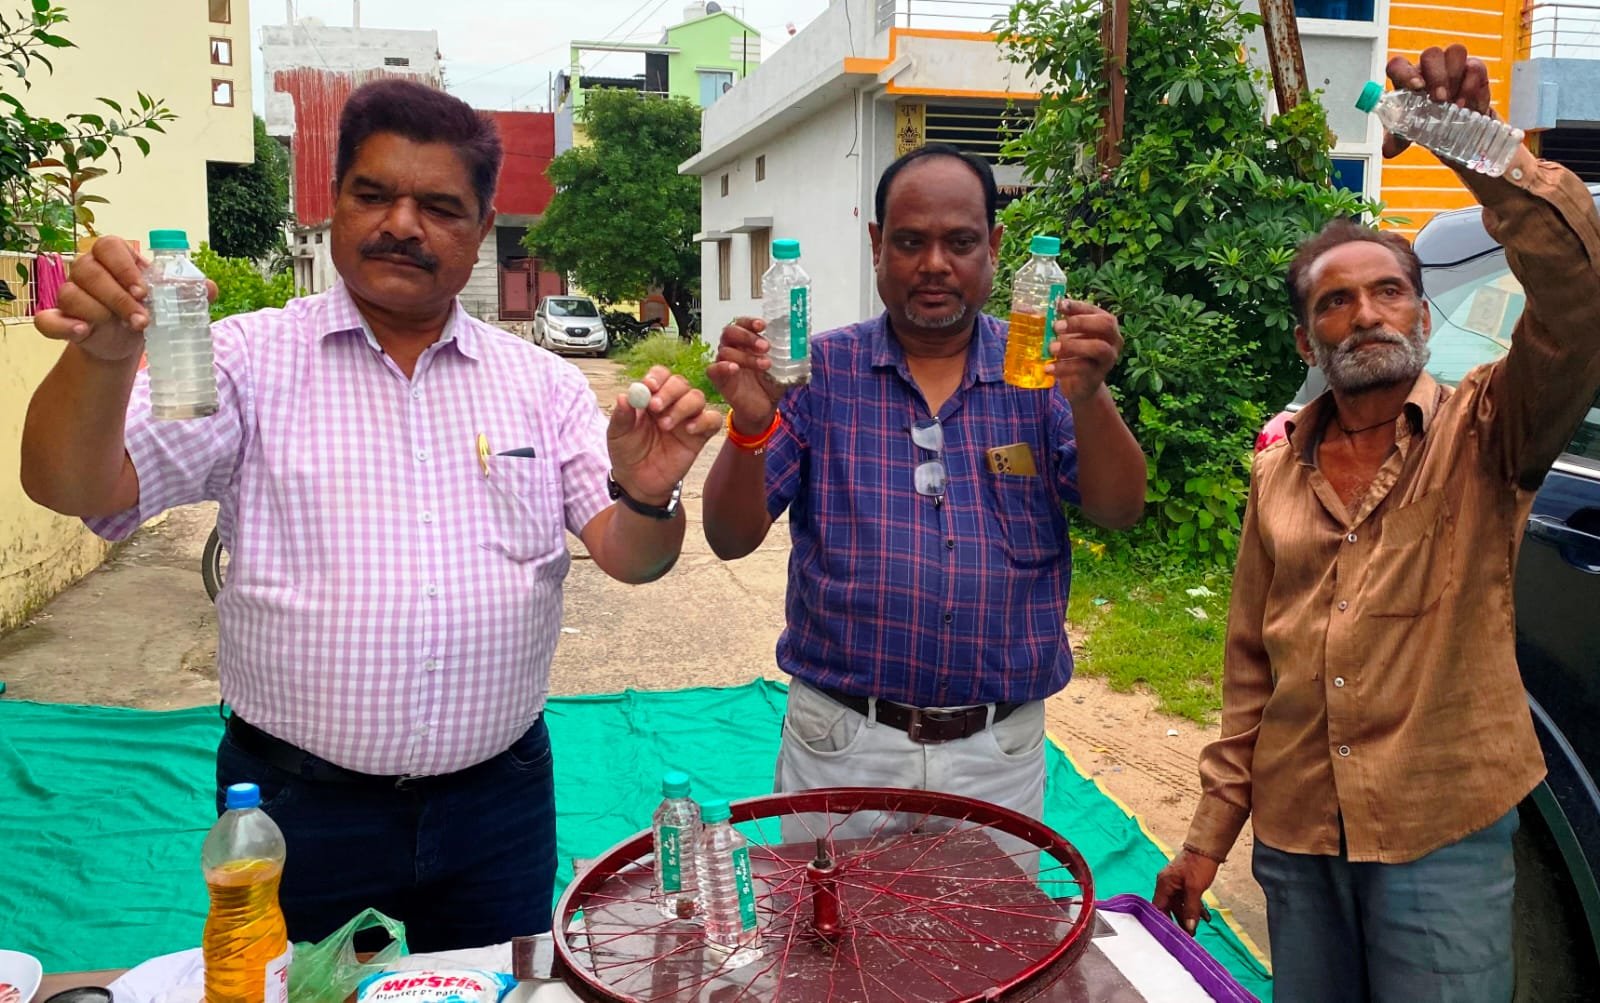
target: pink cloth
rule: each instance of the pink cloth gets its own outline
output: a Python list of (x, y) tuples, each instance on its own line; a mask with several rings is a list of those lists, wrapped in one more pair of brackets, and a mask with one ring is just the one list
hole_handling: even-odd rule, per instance
[[(342, 284), (326, 293), (213, 324), (221, 410), (201, 420), (156, 421), (149, 416), (148, 376), (140, 372), (129, 406), (127, 446), (141, 481), (137, 508), (88, 524), (107, 539), (122, 539), (163, 509), (209, 498), (220, 501), (219, 527), (232, 559), (218, 604), (221, 693), (245, 721), (348, 769), (377, 774), (433, 774), (454, 771), (503, 752), (543, 709), (562, 610), (562, 583), (570, 563), (563, 529), (577, 533), (608, 504), (605, 420), (583, 375), (571, 364), (456, 309), (443, 338), (421, 356), (411, 381), (377, 348)], [(477, 452), (480, 433), (493, 453), (532, 448), (533, 457), (491, 455), (486, 477)]]
[(61, 254), (50, 252), (37, 255), (33, 264), (32, 287), (32, 312), (36, 313), (57, 307), (60, 292), (66, 281), (67, 273)]

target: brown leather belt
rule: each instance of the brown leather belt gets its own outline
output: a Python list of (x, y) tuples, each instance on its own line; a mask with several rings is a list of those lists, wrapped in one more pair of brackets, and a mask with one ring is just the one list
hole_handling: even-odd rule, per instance
[[(937, 744), (969, 737), (982, 732), (989, 726), (988, 704), (958, 709), (926, 709), (877, 699), (875, 720), (906, 733), (911, 740), (923, 744)], [(820, 687), (812, 687), (834, 701), (864, 716), (869, 714), (869, 698)], [(994, 703), (994, 724), (1003, 720), (1025, 704), (1019, 702)]]

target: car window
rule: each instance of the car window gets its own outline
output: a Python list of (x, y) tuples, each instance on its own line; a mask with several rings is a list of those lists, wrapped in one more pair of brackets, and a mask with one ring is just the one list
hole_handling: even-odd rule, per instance
[(591, 301), (584, 299), (552, 299), (546, 301), (550, 307), (549, 313), (553, 316), (591, 318), (599, 316), (595, 306)]

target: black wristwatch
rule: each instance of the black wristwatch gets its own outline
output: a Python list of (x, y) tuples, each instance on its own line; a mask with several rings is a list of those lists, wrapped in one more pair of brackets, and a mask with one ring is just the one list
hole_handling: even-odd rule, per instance
[(621, 503), (638, 514), (658, 520), (670, 520), (678, 514), (682, 485), (681, 481), (674, 486), (671, 496), (665, 505), (654, 505), (639, 501), (628, 494), (615, 479), (612, 475), (608, 473), (608, 491), (611, 498)]

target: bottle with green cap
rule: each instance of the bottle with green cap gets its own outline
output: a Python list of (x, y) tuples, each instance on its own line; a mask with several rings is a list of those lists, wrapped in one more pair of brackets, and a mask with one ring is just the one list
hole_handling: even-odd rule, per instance
[(159, 419), (179, 419), (201, 417), (215, 413), (218, 407), (217, 386), (214, 370), (206, 278), (190, 258), (186, 231), (166, 229), (150, 231), (151, 262), (145, 272), (149, 321), (145, 334), (152, 416)]
[(730, 805), (725, 799), (703, 802), (701, 809), (703, 826), (699, 842), (698, 865), (701, 893), (700, 904), (707, 946), (725, 956), (721, 968), (734, 968), (751, 963), (762, 956), (761, 934), (756, 906), (754, 880), (746, 838), (732, 826)]
[(1499, 176), (1504, 173), (1524, 136), (1524, 132), (1494, 118), (1451, 103), (1434, 101), (1423, 92), (1407, 90), (1385, 92), (1381, 84), (1369, 80), (1356, 102), (1356, 107), (1377, 117), (1387, 131), (1421, 145), (1441, 157), (1488, 176)]
[(1025, 388), (1048, 388), (1054, 385), (1055, 377), (1044, 368), (1053, 360), (1049, 349), (1055, 337), (1053, 328), (1059, 301), (1065, 296), (1066, 278), (1057, 261), (1060, 251), (1060, 239), (1054, 236), (1036, 235), (1030, 241), (1030, 259), (1015, 274), (1009, 320), (1009, 327), (1002, 373), (1006, 383)]
[(810, 375), (809, 340), (811, 332), (810, 290), (811, 280), (800, 264), (800, 245), (796, 239), (777, 239), (770, 244), (773, 262), (762, 276), (764, 330), (763, 335), (770, 345), (769, 356), (771, 364), (768, 374), (780, 386), (793, 386), (808, 383)]
[(696, 857), (701, 825), (700, 809), (690, 797), (691, 783), (687, 773), (672, 769), (663, 775), (661, 787), (663, 798), (653, 816), (654, 847), (656, 866), (655, 892), (657, 905), (663, 916), (669, 919), (688, 920), (695, 918), (697, 911), (698, 883), (696, 879)]

